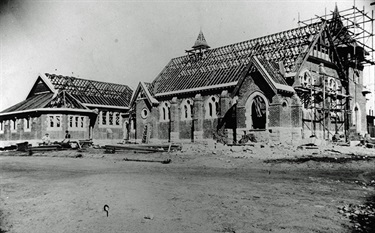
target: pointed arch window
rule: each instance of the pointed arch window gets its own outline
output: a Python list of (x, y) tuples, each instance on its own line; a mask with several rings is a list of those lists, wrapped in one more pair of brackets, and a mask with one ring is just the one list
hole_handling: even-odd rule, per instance
[(160, 110), (160, 122), (165, 122), (170, 120), (170, 103), (168, 102), (161, 102), (159, 112)]
[(190, 99), (186, 99), (182, 101), (181, 106), (181, 120), (190, 120), (192, 119), (193, 111), (193, 101)]
[(205, 109), (205, 113), (206, 111), (205, 118), (208, 119), (213, 118), (217, 118), (219, 111), (219, 100), (218, 96), (211, 96), (206, 100)]

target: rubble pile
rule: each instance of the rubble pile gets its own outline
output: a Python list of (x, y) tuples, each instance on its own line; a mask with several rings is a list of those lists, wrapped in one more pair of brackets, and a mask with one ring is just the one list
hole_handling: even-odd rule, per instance
[(340, 207), (338, 207), (338, 212), (344, 216), (350, 219), (350, 220), (353, 224), (353, 232), (374, 232), (375, 230), (375, 203), (371, 202), (373, 203), (369, 203), (361, 205), (353, 205), (351, 204)]

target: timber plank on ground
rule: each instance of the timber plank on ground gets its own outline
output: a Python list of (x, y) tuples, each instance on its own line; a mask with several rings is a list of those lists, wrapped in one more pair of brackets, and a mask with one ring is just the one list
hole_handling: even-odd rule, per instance
[(105, 145), (106, 151), (126, 150), (139, 151), (158, 152), (163, 152), (172, 150), (176, 150), (180, 149), (180, 146), (179, 145), (175, 145), (157, 144), (153, 145), (151, 144), (147, 144), (137, 145), (131, 144), (133, 145)]

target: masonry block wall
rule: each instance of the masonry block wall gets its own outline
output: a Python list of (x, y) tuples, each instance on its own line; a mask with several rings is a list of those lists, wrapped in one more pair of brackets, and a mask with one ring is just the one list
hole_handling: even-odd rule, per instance
[[(25, 120), (23, 118), (17, 119), (15, 119), (3, 120), (3, 129), (0, 133), (0, 141), (6, 141), (27, 140), (36, 140), (41, 138), (41, 117), (39, 116), (33, 116), (31, 117), (30, 118), (30, 129), (25, 129), (24, 125)], [(16, 122), (16, 129), (11, 129), (11, 120), (15, 120)]]
[[(332, 123), (332, 119), (327, 118), (323, 125), (321, 122), (309, 122), (304, 119), (304, 107), (300, 97), (296, 94), (279, 90), (276, 94), (265, 82), (259, 73), (253, 73), (244, 80), (236, 96), (232, 98), (230, 92), (232, 89), (207, 93), (193, 94), (182, 96), (167, 98), (159, 101), (169, 103), (170, 119), (161, 121), (161, 110), (160, 106), (155, 106), (151, 108), (145, 101), (139, 101), (136, 103), (137, 123), (137, 138), (141, 139), (145, 124), (152, 128), (151, 138), (166, 141), (170, 139), (172, 142), (181, 141), (199, 141), (214, 138), (214, 135), (218, 133), (219, 124), (227, 114), (229, 109), (237, 103), (234, 114), (237, 118), (236, 127), (236, 131), (232, 131), (233, 122), (230, 122), (232, 126), (224, 125), (224, 134), (230, 138), (236, 133), (238, 141), (244, 133), (252, 133), (256, 134), (260, 140), (266, 141), (285, 142), (289, 143), (298, 142), (302, 139), (311, 137), (311, 128), (315, 128), (316, 134), (320, 139), (329, 137), (324, 133), (328, 129), (333, 132), (335, 127)], [(255, 96), (260, 96), (266, 101), (266, 129), (254, 129), (252, 124), (251, 115), (252, 102)], [(208, 111), (207, 103), (213, 98), (218, 101), (217, 115), (213, 117), (207, 117)], [(308, 69), (316, 75), (319, 71), (319, 65), (309, 61), (304, 68)], [(326, 67), (326, 75), (332, 77), (337, 77), (337, 73), (334, 68)], [(191, 117), (184, 117), (187, 111), (183, 104), (190, 99)], [(357, 92), (356, 98), (361, 106), (365, 101), (365, 97), (361, 96), (361, 92)], [(150, 111), (148, 117), (143, 119), (140, 114), (145, 108)], [(365, 114), (361, 118), (365, 122)], [(331, 102), (327, 99), (326, 106)], [(367, 126), (363, 124), (364, 129)], [(357, 89), (361, 88), (357, 85)]]
[[(102, 125), (99, 113), (96, 118), (97, 119), (92, 119), (91, 122), (90, 121), (86, 121), (92, 123), (87, 126), (87, 129), (89, 130), (90, 125), (92, 128), (92, 136), (91, 134), (92, 139), (97, 140), (122, 140), (124, 137), (124, 128), (123, 130), (124, 118), (120, 121), (119, 125)], [(98, 109), (98, 111), (114, 111), (116, 110), (110, 109)], [(89, 135), (89, 131), (86, 131), (83, 135), (83, 136), (87, 139)]]
[(350, 125), (353, 131), (362, 135), (367, 134), (366, 117), (366, 96), (362, 95), (363, 85), (363, 71), (358, 69), (350, 68), (348, 72), (349, 80), (350, 80), (349, 85), (350, 94), (352, 98), (350, 102), (350, 110), (351, 110), (349, 118)]
[(162, 100), (159, 106), (154, 106), (151, 111), (152, 111), (152, 118), (150, 124), (154, 125), (153, 130), (152, 140), (157, 142), (158, 141), (170, 141), (171, 123), (170, 103)]
[[(322, 114), (321, 110), (311, 110), (311, 117), (303, 117), (302, 126), (303, 131), (302, 136), (304, 138), (308, 138), (314, 136), (320, 139), (330, 139), (334, 134), (336, 130), (335, 127), (335, 118), (327, 115), (331, 115), (328, 110), (325, 112), (326, 116), (326, 120), (317, 121), (312, 119), (312, 114)], [(321, 73), (320, 68), (318, 63), (308, 61), (302, 69), (308, 70), (311, 74), (312, 78), (312, 82), (316, 85), (320, 85), (322, 89), (324, 85), (328, 94), (329, 79), (333, 78), (340, 84), (337, 88), (341, 90), (337, 91), (345, 94), (346, 92), (344, 88), (342, 88), (336, 68), (328, 66), (324, 66), (324, 74)], [(323, 102), (315, 103), (315, 107), (329, 109), (331, 106), (331, 101), (337, 101), (327, 96), (323, 106)], [(337, 130), (343, 133), (344, 129), (343, 124), (339, 123), (337, 124), (342, 126)], [(302, 110), (305, 111), (309, 110), (309, 107), (303, 106)], [(325, 84), (323, 85), (324, 80)]]
[[(239, 91), (238, 96), (232, 99), (229, 92), (225, 90), (223, 91), (179, 97), (174, 97), (160, 102), (163, 103), (167, 101), (170, 105), (170, 119), (166, 120), (161, 120), (161, 107), (157, 106), (150, 108), (145, 100), (138, 100), (136, 104), (137, 120), (137, 139), (140, 140), (142, 136), (145, 124), (149, 124), (149, 127), (153, 127), (151, 138), (155, 140), (167, 141), (170, 137), (172, 141), (199, 141), (213, 138), (218, 129), (219, 122), (233, 105), (238, 102), (235, 114), (237, 118), (237, 141), (241, 138), (244, 130), (251, 130), (251, 125), (248, 125), (248, 119), (249, 97), (255, 93), (259, 93), (265, 96), (268, 108), (267, 117), (267, 128), (271, 129), (275, 128), (275, 132), (277, 132), (277, 138), (291, 138), (295, 137), (289, 128), (296, 127), (300, 133), (301, 121), (301, 105), (289, 96), (284, 96), (280, 94), (275, 95), (259, 81), (254, 82), (253, 78), (249, 76), (244, 82)], [(216, 100), (219, 108), (215, 110), (215, 115), (209, 117), (209, 111), (214, 111), (208, 108), (208, 104), (211, 99)], [(191, 100), (191, 117), (185, 118), (186, 110), (183, 105), (187, 100)], [(231, 131), (234, 122), (230, 122), (231, 126), (226, 128), (225, 132), (228, 137), (233, 137), (233, 131)], [(145, 109), (149, 109), (150, 113), (148, 117), (143, 119), (140, 112)], [(267, 140), (268, 131), (262, 133), (261, 139)], [(286, 127), (286, 131), (281, 129)]]
[(218, 123), (218, 119), (217, 118), (215, 119), (204, 119), (203, 122), (203, 139), (211, 139), (213, 138), (215, 133), (216, 133)]
[(197, 94), (194, 99), (193, 108), (193, 122), (192, 120), (193, 126), (193, 140), (197, 141), (198, 140), (203, 140), (203, 124), (205, 115), (204, 114), (205, 111), (204, 106), (204, 102), (202, 97), (201, 94)]
[(180, 131), (179, 136), (180, 139), (192, 139), (193, 135), (191, 134), (193, 133), (192, 128), (192, 120), (184, 120), (179, 122), (179, 127)]
[(281, 125), (281, 121), (280, 116), (282, 100), (281, 96), (277, 95), (274, 95), (272, 99), (272, 101), (270, 101), (269, 108), (269, 122), (268, 126), (272, 128), (273, 127), (278, 127)]
[(170, 108), (170, 115), (171, 127), (171, 131), (170, 135), (171, 141), (178, 141), (180, 137), (179, 133), (180, 111), (179, 102), (176, 96), (171, 99)]
[[(162, 122), (156, 123), (158, 126), (158, 134), (154, 135), (157, 136), (155, 137), (161, 140), (165, 140), (163, 141), (169, 140), (170, 127), (170, 123), (169, 121), (167, 122)], [(155, 120), (156, 122), (158, 121), (156, 120)]]
[[(349, 129), (352, 134), (359, 134), (363, 135), (367, 132), (366, 123), (366, 112), (365, 108), (366, 104), (366, 98), (362, 93), (363, 86), (362, 71), (358, 69), (349, 68), (347, 72), (349, 79), (349, 93), (351, 97), (350, 104), (350, 109), (348, 117), (349, 125)], [(324, 139), (331, 139), (334, 133), (344, 134), (345, 127), (344, 122), (345, 113), (343, 112), (330, 113), (330, 117), (327, 117), (324, 121), (311, 121), (311, 119), (304, 119), (303, 124), (303, 137), (308, 137), (314, 134), (319, 138)], [(319, 69), (319, 64), (312, 62), (307, 62), (304, 67), (305, 69), (309, 70), (314, 77), (315, 82), (321, 82), (325, 81), (326, 90), (330, 78), (334, 78), (334, 80), (339, 80), (339, 77), (335, 67), (329, 67), (328, 65), (324, 67), (324, 74), (321, 73)], [(326, 97), (327, 100), (324, 103), (324, 108), (331, 108), (336, 100), (334, 97)], [(338, 81), (338, 90), (343, 94), (347, 94), (344, 84)], [(323, 102), (316, 104), (316, 107), (323, 107)], [(340, 108), (344, 109), (344, 105)], [(345, 100), (341, 102), (344, 104)], [(327, 110), (327, 114), (329, 114)]]
[[(246, 115), (246, 108), (250, 107), (245, 105), (249, 102), (249, 99), (250, 95), (256, 92), (258, 92), (268, 96), (268, 98), (272, 96), (272, 94), (266, 93), (255, 83), (253, 77), (258, 79), (258, 77), (254, 75), (252, 76), (247, 76), (242, 85), (238, 93), (237, 115), (238, 119), (238, 125), (237, 123), (238, 128), (246, 128), (250, 129), (251, 126), (247, 125), (246, 124), (246, 117), (250, 117)], [(267, 91), (269, 91), (268, 88)]]
[[(73, 128), (69, 126), (69, 115), (60, 113), (56, 114), (42, 114), (27, 116), (29, 120), (29, 126), (27, 126), (26, 118), (12, 118), (8, 120), (4, 120), (4, 130), (0, 132), (0, 141), (37, 141), (42, 142), (42, 137), (47, 133), (50, 135), (51, 141), (62, 141), (65, 136), (65, 131), (68, 130), (71, 135), (71, 139), (88, 139), (89, 135), (89, 117), (81, 115), (74, 115), (80, 117), (84, 117), (83, 126), (78, 128)], [(58, 116), (61, 118), (58, 125), (55, 121), (52, 128), (49, 120), (51, 116)], [(16, 127), (14, 128), (12, 121), (16, 121)]]
[[(153, 132), (154, 128), (154, 119), (157, 113), (157, 109), (149, 105), (145, 99), (138, 99), (136, 103), (136, 110), (137, 114), (136, 125), (136, 132), (137, 138), (138, 140), (142, 140), (143, 135), (145, 132), (148, 139), (154, 137), (155, 132)], [(145, 127), (147, 124), (147, 131), (145, 131)]]
[[(137, 139), (140, 140), (145, 124), (149, 124), (153, 129), (151, 137), (151, 140), (155, 142), (159, 141), (180, 141), (201, 141), (207, 139), (212, 139), (217, 129), (219, 111), (218, 107), (220, 103), (215, 104), (215, 101), (220, 102), (219, 93), (212, 92), (205, 95), (185, 96), (180, 98), (174, 97), (168, 100), (160, 101), (160, 105), (152, 107), (150, 111), (150, 117), (147, 117), (147, 120), (141, 118), (141, 111), (149, 105), (144, 101), (138, 100), (136, 104), (137, 127)], [(168, 103), (170, 107), (168, 109), (169, 113), (167, 119), (162, 119), (162, 118), (166, 112), (162, 113), (160, 111), (167, 111), (162, 109), (165, 103)], [(186, 101), (190, 101), (189, 109), (187, 111), (184, 105)], [(209, 100), (212, 102), (210, 111), (208, 105)], [(228, 106), (230, 106), (229, 96), (226, 101)], [(213, 116), (208, 116), (210, 114)]]

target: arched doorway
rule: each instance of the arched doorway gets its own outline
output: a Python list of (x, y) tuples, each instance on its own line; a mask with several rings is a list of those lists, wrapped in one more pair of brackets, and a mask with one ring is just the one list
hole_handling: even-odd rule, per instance
[(251, 95), (250, 95), (246, 103), (246, 124), (247, 128), (252, 129), (266, 129), (268, 124), (268, 102), (266, 98), (262, 93), (259, 92), (255, 92)]
[(265, 102), (262, 97), (258, 96), (256, 96), (253, 100), (251, 106), (251, 110), (252, 128), (255, 129), (265, 129), (266, 127), (266, 106)]

